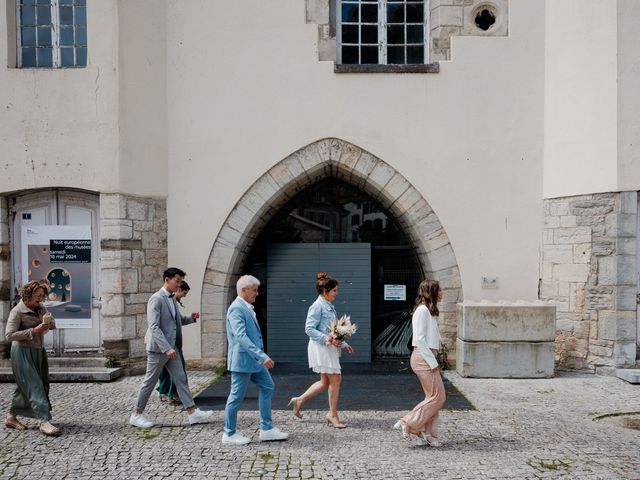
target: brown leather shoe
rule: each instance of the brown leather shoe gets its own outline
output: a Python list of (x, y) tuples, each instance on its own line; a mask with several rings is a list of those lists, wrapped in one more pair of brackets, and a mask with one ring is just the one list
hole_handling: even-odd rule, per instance
[(56, 436), (60, 434), (60, 429), (48, 422), (44, 422), (40, 424), (39, 429), (42, 433), (48, 436)]
[(26, 430), (28, 427), (17, 419), (14, 415), (7, 415), (6, 419), (5, 420), (5, 426), (8, 428), (19, 430)]

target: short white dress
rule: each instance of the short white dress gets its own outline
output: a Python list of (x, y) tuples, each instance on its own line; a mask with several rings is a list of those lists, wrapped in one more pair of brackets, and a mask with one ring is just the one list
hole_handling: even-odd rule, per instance
[[(317, 300), (310, 306), (305, 325), (305, 332), (310, 338), (308, 346), (308, 356), (309, 366), (315, 373), (336, 374), (340, 374), (341, 370), (340, 361), (338, 355), (338, 349), (332, 345), (327, 345), (328, 334), (328, 327), (331, 321), (337, 317), (336, 311), (333, 305), (320, 295)], [(345, 341), (342, 343), (344, 349), (347, 345)]]

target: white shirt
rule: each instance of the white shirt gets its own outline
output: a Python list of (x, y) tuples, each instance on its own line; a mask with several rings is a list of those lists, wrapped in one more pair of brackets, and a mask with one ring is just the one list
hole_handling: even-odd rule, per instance
[(432, 368), (438, 367), (438, 362), (431, 349), (440, 349), (440, 335), (438, 325), (436, 320), (430, 313), (428, 309), (425, 305), (419, 305), (416, 309), (412, 317), (412, 330), (413, 334), (412, 345), (417, 348), (429, 366)]

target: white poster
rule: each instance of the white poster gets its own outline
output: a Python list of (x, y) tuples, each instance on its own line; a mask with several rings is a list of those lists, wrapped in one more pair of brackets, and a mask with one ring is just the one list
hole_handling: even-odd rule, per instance
[(384, 300), (389, 301), (406, 301), (406, 285), (398, 285), (384, 284)]
[(91, 309), (92, 288), (91, 259), (91, 226), (33, 226), (29, 225), (22, 228), (22, 282), (47, 279), (52, 286), (45, 305), (54, 317), (58, 328), (92, 328)]

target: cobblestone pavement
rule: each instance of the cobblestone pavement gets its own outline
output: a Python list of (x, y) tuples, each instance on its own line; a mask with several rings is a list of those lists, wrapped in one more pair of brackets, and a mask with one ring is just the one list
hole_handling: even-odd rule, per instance
[[(344, 411), (342, 417), (350, 426), (344, 430), (331, 429), (322, 422), (325, 412), (305, 411), (303, 420), (296, 419), (287, 411), (274, 411), (275, 424), (290, 433), (290, 441), (277, 443), (253, 443), (244, 447), (221, 446), (222, 412), (216, 412), (211, 424), (186, 426), (183, 413), (152, 398), (146, 413), (161, 425), (145, 431), (132, 428), (125, 423), (142, 377), (129, 377), (110, 383), (76, 384), (53, 383), (51, 396), (54, 407), (54, 422), (63, 428), (63, 435), (55, 439), (38, 433), (35, 421), (29, 420), (30, 429), (22, 433), (0, 427), (0, 478), (50, 479), (247, 478), (399, 479), (436, 478), (456, 479), (519, 478), (640, 479), (640, 433), (624, 426), (623, 417), (597, 418), (607, 414), (640, 411), (640, 388), (614, 378), (589, 375), (563, 375), (553, 379), (529, 380), (467, 379), (447, 371), (447, 377), (477, 406), (477, 411), (446, 411), (442, 413), (441, 436), (446, 445), (439, 449), (411, 446), (391, 427), (402, 412)], [(258, 412), (239, 413), (239, 430), (257, 439)], [(191, 371), (190, 380), (194, 391), (203, 388), (212, 377), (212, 373)], [(0, 408), (6, 412), (14, 385), (0, 383)]]

